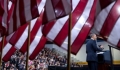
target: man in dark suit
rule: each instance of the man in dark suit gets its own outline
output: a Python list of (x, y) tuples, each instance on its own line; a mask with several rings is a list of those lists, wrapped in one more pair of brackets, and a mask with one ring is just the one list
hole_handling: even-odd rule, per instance
[(87, 55), (86, 60), (87, 61), (89, 70), (97, 70), (97, 57), (96, 52), (98, 51), (102, 51), (103, 47), (103, 46), (98, 47), (96, 41), (97, 37), (96, 34), (92, 34), (90, 35), (91, 39), (87, 42), (86, 47), (86, 51)]

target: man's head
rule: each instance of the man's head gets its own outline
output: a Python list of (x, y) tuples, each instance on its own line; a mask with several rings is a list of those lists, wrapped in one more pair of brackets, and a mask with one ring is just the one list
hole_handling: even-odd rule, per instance
[(95, 40), (97, 39), (97, 38), (96, 34), (92, 33), (91, 35), (90, 33), (90, 37)]

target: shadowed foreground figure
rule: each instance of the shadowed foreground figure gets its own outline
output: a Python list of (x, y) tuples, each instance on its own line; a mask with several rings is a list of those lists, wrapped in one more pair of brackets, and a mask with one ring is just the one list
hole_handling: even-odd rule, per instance
[(98, 51), (102, 51), (103, 47), (103, 46), (98, 47), (96, 41), (97, 37), (96, 34), (92, 34), (90, 35), (91, 39), (87, 42), (86, 47), (86, 51), (87, 55), (86, 60), (87, 61), (89, 70), (97, 70), (97, 59), (96, 52)]

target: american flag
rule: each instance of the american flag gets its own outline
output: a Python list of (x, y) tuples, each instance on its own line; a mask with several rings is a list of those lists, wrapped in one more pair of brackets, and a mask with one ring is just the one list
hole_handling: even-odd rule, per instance
[[(29, 53), (29, 57), (31, 60), (35, 58), (44, 47), (46, 43), (46, 39), (43, 35), (41, 29), (42, 21), (42, 17), (43, 13), (42, 11), (40, 16), (41, 17), (39, 17), (35, 19), (30, 22), (31, 23), (31, 27), (30, 40), (30, 44), (29, 48), (30, 46)], [(16, 46), (14, 47), (16, 48), (22, 52), (23, 53), (25, 53), (27, 50), (28, 38), (27, 40), (28, 36), (28, 23), (26, 24), (21, 27), (15, 32), (11, 38), (11, 40), (9, 41), (12, 45)]]
[(17, 30), (18, 28), (31, 20), (37, 18), (35, 17), (39, 17), (39, 15), (41, 12), (41, 11), (43, 8), (46, 1), (47, 0), (15, 0), (14, 5), (15, 3), (14, 9), (11, 16), (9, 20), (8, 29), (8, 34), (10, 34)]
[(44, 8), (45, 9), (43, 19), (44, 17), (43, 22), (43, 24), (47, 23), (56, 19), (58, 19), (67, 15), (71, 13), (72, 8), (71, 4), (72, 0), (47, 0)]
[[(5, 37), (4, 42), (4, 44), (2, 52), (2, 60), (4, 61), (8, 61), (14, 53), (16, 50), (14, 46), (13, 46), (8, 42), (7, 41)], [(1, 50), (2, 46), (2, 39), (4, 38), (0, 38), (0, 50)], [(0, 52), (1, 52), (1, 51), (0, 51)]]
[(99, 35), (100, 35), (107, 41), (111, 44), (115, 46), (119, 46), (115, 48), (120, 48), (120, 34), (119, 36), (120, 30), (120, 0), (117, 0), (115, 1), (101, 11), (98, 15), (95, 21), (94, 29), (96, 30)]
[[(44, 46), (46, 42), (46, 38), (42, 35), (41, 31), (41, 27), (42, 21), (41, 19), (45, 17), (42, 17), (43, 13), (44, 12), (42, 12), (40, 17), (37, 19), (37, 18), (33, 20), (30, 22), (31, 24), (31, 37), (30, 52), (29, 51), (30, 56), (29, 54), (30, 58), (31, 59), (35, 58), (35, 57)], [(29, 23), (25, 25), (19, 28), (13, 35), (10, 41), (9, 42), (22, 52), (25, 53), (27, 49), (27, 43), (28, 33), (27, 35), (28, 31), (28, 25)], [(42, 11), (43, 8), (45, 4), (45, 0), (40, 0), (44, 2), (41, 2), (39, 6), (40, 6), (41, 10), (40, 8), (39, 11)], [(62, 1), (62, 3), (66, 1), (60, 0), (61, 3)], [(56, 7), (57, 9), (59, 8), (57, 7)], [(45, 15), (45, 12), (44, 13)]]
[[(96, 10), (96, 6), (97, 0), (72, 0), (72, 10), (73, 8), (72, 13), (72, 29), (71, 44), (71, 51), (73, 54), (77, 54), (77, 53), (83, 44), (86, 39), (86, 38), (88, 35), (92, 27), (94, 22), (94, 18)], [(68, 42), (67, 44), (68, 36), (68, 24), (69, 16), (66, 16), (66, 17), (59, 19), (55, 21), (53, 21), (47, 24), (43, 27), (43, 33), (46, 37), (47, 39), (52, 41), (56, 44), (62, 48), (65, 48), (63, 49), (67, 50), (67, 46)]]
[(5, 33), (7, 26), (6, 22), (7, 23), (8, 10), (8, 5), (7, 7), (8, 3), (8, 0), (0, 0), (0, 36), (3, 36)]

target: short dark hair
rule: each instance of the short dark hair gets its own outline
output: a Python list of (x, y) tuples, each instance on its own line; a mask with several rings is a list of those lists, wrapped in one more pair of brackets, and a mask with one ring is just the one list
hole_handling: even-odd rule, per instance
[(93, 35), (97, 35), (93, 33), (91, 33), (90, 35), (91, 39)]

